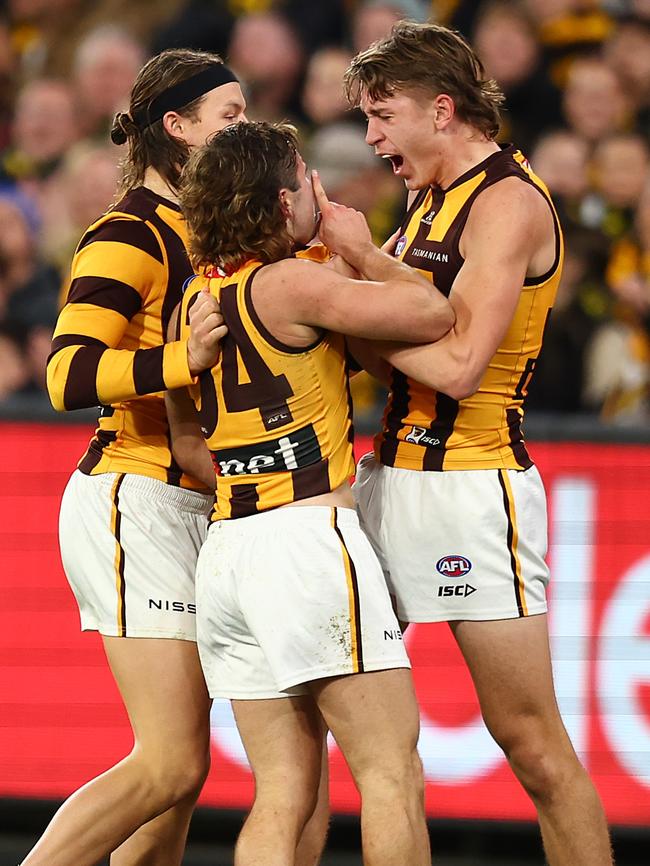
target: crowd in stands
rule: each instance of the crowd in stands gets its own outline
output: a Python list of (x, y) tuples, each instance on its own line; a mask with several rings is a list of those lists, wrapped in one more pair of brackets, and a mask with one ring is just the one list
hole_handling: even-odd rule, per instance
[[(650, 0), (270, 0), (7, 0), (0, 4), (0, 407), (48, 400), (43, 387), (51, 333), (64, 294), (70, 259), (82, 231), (114, 202), (121, 150), (109, 143), (108, 130), (115, 111), (126, 110), (134, 76), (147, 57), (163, 48), (187, 46), (220, 52), (241, 78), (252, 119), (292, 120), (300, 129), (309, 164), (318, 167), (330, 197), (365, 212), (377, 242), (382, 242), (396, 227), (405, 202), (405, 189), (364, 142), (364, 117), (347, 107), (341, 78), (352, 56), (389, 31), (398, 18), (438, 21), (460, 30), (477, 49), (487, 70), (507, 94), (501, 141), (515, 141), (550, 188), (563, 223), (566, 240), (564, 275), (530, 397), (530, 408), (545, 412), (590, 413), (619, 424), (642, 424), (650, 415)], [(366, 378), (354, 385), (358, 413), (372, 412), (382, 393)]]

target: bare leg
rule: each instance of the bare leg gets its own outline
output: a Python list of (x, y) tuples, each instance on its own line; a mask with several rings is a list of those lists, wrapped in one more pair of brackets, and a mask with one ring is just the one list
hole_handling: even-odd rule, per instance
[(138, 829), (110, 855), (110, 866), (179, 866), (182, 862), (189, 825), (199, 792), (199, 789), (184, 800), (148, 822)]
[(489, 622), (455, 622), (450, 625), (471, 672), (487, 727), (505, 753), (514, 772), (536, 806), (546, 855), (550, 866), (612, 866), (612, 856), (606, 821), (600, 800), (569, 739), (558, 711), (553, 685), (546, 615)]
[(322, 721), (313, 700), (309, 696), (268, 700), (233, 701), (233, 710), (255, 779), (255, 800), (237, 842), (235, 853), (235, 866), (295, 866), (297, 846), (306, 824), (316, 809), (322, 758)]
[(329, 793), (329, 758), (327, 744), (327, 729), (322, 722), (322, 747), (321, 770), (316, 806), (303, 831), (296, 852), (296, 866), (316, 866), (320, 861), (326, 842), (330, 816)]
[[(187, 811), (189, 802), (196, 799), (207, 774), (209, 763), (209, 701), (195, 644), (187, 641), (163, 639), (105, 638), (104, 643), (109, 662), (129, 715), (135, 738), (133, 752), (121, 762), (77, 791), (62, 806), (35, 847), (23, 862), (23, 866), (90, 866), (116, 849), (140, 827), (178, 804)], [(155, 859), (136, 861), (164, 866), (178, 866), (180, 849), (177, 845), (174, 852), (160, 852)]]
[(416, 748), (419, 731), (419, 717), (410, 670), (397, 669), (316, 681), (311, 684), (312, 691), (325, 720), (332, 731), (346, 759), (362, 798), (361, 817), (364, 866), (430, 866), (431, 859), (424, 807), (422, 765)]

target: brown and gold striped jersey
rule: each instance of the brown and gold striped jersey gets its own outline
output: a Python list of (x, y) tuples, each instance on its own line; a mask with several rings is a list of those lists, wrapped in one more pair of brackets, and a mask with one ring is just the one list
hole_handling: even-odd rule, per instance
[(510, 145), (493, 154), (459, 178), (446, 189), (426, 188), (419, 193), (406, 216), (395, 251), (397, 256), (432, 280), (442, 293), (449, 296), (454, 281), (463, 264), (459, 242), (473, 202), (484, 189), (504, 178), (514, 176), (534, 186), (546, 199), (553, 214), (556, 237), (556, 256), (552, 268), (541, 277), (525, 280), (511, 324), (474, 394), (459, 401), (424, 386), (394, 369), (391, 374), (391, 385), (381, 433), (374, 438), (376, 458), (385, 465), (418, 470), (452, 470), (498, 468), (525, 469), (532, 465), (522, 435), (523, 404), (542, 343), (544, 332), (560, 279), (563, 251), (561, 229), (547, 189), (531, 170), (522, 154)]
[[(230, 276), (198, 276), (191, 282), (184, 296), (179, 317), (180, 337), (189, 333), (188, 314), (193, 302), (205, 284), (220, 303), (222, 314), (228, 329), (217, 366), (201, 374), (198, 383), (190, 388), (216, 472), (216, 502), (212, 520), (242, 517), (333, 491), (355, 473), (352, 452), (353, 434), (344, 337), (326, 331), (308, 348), (286, 346), (268, 331), (260, 319), (252, 302), (251, 285), (262, 264), (252, 260)], [(316, 248), (310, 258), (320, 255)]]
[(186, 251), (187, 237), (184, 222), (178, 206), (143, 187), (130, 191), (115, 207), (90, 226), (79, 243), (72, 262), (71, 279), (66, 298), (55, 329), (47, 373), (48, 388), (53, 405), (59, 410), (100, 406), (99, 426), (78, 468), (85, 473), (125, 472), (143, 475), (188, 488), (200, 488), (201, 484), (183, 473), (172, 458), (163, 394), (165, 389), (181, 387), (193, 381), (188, 367), (186, 342), (163, 343), (169, 318), (182, 296), (182, 285), (193, 274)]

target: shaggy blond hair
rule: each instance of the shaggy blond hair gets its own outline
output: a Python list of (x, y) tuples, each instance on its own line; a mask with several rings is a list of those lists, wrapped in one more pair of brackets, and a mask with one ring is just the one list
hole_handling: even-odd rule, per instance
[(287, 257), (292, 253), (293, 241), (286, 226), (286, 214), (278, 197), (282, 187), (297, 192), (298, 144), (296, 130), (292, 125), (258, 122), (235, 124), (216, 134), (202, 147), (193, 152), (183, 172), (179, 194), (190, 237), (190, 257), (195, 268), (199, 270), (216, 264), (229, 271), (235, 270), (251, 258), (269, 264)]

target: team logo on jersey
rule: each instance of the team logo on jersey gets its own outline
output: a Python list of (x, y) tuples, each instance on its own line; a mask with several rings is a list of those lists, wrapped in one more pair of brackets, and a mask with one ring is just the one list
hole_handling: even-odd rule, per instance
[(402, 235), (398, 240), (396, 244), (394, 253), (395, 257), (399, 257), (402, 254), (406, 247), (408, 242), (406, 235)]
[(418, 426), (413, 426), (410, 431), (405, 437), (405, 441), (410, 443), (417, 444), (435, 446), (440, 445), (440, 438), (430, 435), (431, 431), (426, 428)]
[(318, 437), (312, 425), (308, 425), (280, 438), (234, 448), (216, 450), (211, 452), (214, 466), (218, 475), (228, 477), (251, 474), (256, 475), (262, 473), (281, 472), (299, 469), (319, 462), (322, 458)]
[(465, 557), (461, 555), (448, 555), (440, 559), (436, 564), (436, 570), (443, 576), (448, 578), (450, 577), (457, 578), (465, 576), (471, 570), (472, 566), (471, 562)]
[(438, 590), (438, 597), (458, 597), (465, 598), (478, 590), (469, 584), (458, 584), (452, 585), (440, 586)]
[(428, 225), (431, 225), (436, 213), (435, 209), (431, 209), (421, 220), (421, 223)]

